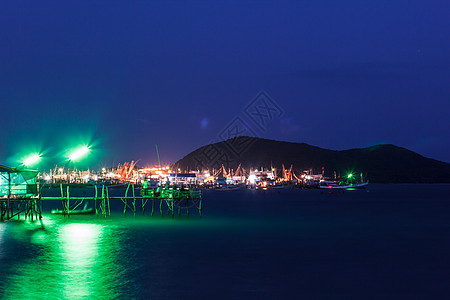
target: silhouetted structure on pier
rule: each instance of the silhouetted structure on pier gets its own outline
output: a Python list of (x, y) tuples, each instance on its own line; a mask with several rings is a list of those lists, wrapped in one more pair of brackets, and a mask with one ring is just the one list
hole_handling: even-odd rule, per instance
[(24, 213), (25, 218), (42, 218), (42, 212), (41, 199), (36, 178), (40, 171), (30, 170), (22, 170), (14, 168), (9, 168), (4, 166), (0, 166), (0, 204), (1, 220), (8, 220), (16, 216), (19, 218), (21, 213)]

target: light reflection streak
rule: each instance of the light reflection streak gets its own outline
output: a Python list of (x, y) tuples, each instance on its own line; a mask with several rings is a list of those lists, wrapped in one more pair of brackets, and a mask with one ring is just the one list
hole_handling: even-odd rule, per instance
[(67, 224), (62, 229), (59, 235), (61, 261), (64, 268), (62, 271), (62, 278), (64, 279), (62, 283), (63, 293), (64, 297), (88, 297), (91, 293), (96, 281), (95, 265), (99, 258), (99, 244), (103, 227), (95, 224)]
[(3, 253), (2, 249), (4, 248), (3, 243), (3, 237), (6, 226), (4, 223), (0, 223), (0, 259), (4, 258), (3, 257)]
[[(45, 229), (35, 224), (22, 224), (16, 227), (17, 231), (15, 240), (27, 248), (19, 249), (26, 255), (17, 255), (9, 251), (5, 255), (14, 255), (14, 264), (10, 264), (8, 268), (1, 271), (7, 276), (4, 276), (0, 288), (6, 287), (15, 293), (0, 296), (4, 299), (113, 299), (124, 293), (123, 289), (126, 275), (124, 268), (119, 266), (121, 260), (117, 258), (120, 251), (120, 237), (116, 237), (110, 227), (103, 224), (81, 223), (58, 221), (53, 223), (49, 219)], [(8, 224), (0, 224), (0, 259), (2, 252), (2, 233)]]

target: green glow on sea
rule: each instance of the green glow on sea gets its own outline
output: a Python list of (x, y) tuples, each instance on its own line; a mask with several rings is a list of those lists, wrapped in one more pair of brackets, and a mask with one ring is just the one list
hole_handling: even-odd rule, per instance
[[(46, 219), (44, 228), (38, 223), (26, 223), (27, 233), (31, 233), (29, 239), (30, 243), (23, 246), (28, 248), (26, 253), (37, 252), (35, 257), (20, 257), (20, 253), (13, 258), (18, 261), (15, 268), (8, 277), (8, 288), (11, 292), (3, 295), (3, 299), (88, 299), (94, 296), (97, 299), (113, 299), (118, 297), (117, 287), (121, 285), (122, 275), (120, 263), (117, 257), (121, 242), (108, 230), (108, 226), (86, 222), (51, 220)], [(1, 229), (0, 231), (0, 246), (1, 244)]]
[[(0, 290), (12, 291), (2, 295), (2, 299), (148, 299), (156, 298), (182, 299), (185, 288), (178, 289), (180, 272), (196, 273), (203, 260), (217, 250), (215, 246), (205, 251), (204, 247), (209, 244), (228, 243), (236, 238), (239, 246), (241, 239), (245, 241), (261, 232), (267, 233), (277, 228), (291, 228), (292, 222), (283, 223), (284, 218), (279, 219), (281, 223), (267, 222), (266, 218), (258, 220), (241, 217), (224, 218), (166, 217), (151, 216), (124, 217), (120, 212), (106, 219), (89, 216), (72, 216), (68, 218), (48, 214), (44, 215), (43, 222), (14, 221), (0, 224), (0, 262), (7, 262), (2, 268)], [(241, 253), (242, 249), (236, 246), (235, 250)], [(189, 284), (190, 289), (196, 286)], [(197, 282), (201, 288), (202, 282)]]

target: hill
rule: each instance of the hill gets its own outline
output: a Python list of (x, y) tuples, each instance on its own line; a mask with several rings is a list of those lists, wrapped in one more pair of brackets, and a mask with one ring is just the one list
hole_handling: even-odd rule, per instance
[(344, 174), (350, 171), (358, 173), (362, 172), (371, 182), (382, 183), (450, 183), (450, 164), (425, 157), (407, 149), (389, 144), (382, 144), (364, 148), (339, 151), (326, 149), (302, 143), (296, 143), (279, 141), (243, 136), (204, 146), (190, 153), (175, 163), (174, 167), (184, 171), (219, 168), (223, 164), (226, 168), (235, 169), (241, 164), (244, 169), (264, 167), (268, 168), (273, 167), (279, 169), (284, 165), (288, 168), (292, 165), (297, 173), (310, 169), (318, 173), (324, 168), (326, 176), (333, 176), (334, 172)]

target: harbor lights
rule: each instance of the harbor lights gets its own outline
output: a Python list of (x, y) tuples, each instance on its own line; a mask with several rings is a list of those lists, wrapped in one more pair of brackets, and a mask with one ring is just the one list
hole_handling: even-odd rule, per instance
[(90, 147), (86, 146), (80, 146), (82, 147), (77, 148), (71, 152), (71, 153), (69, 156), (69, 160), (73, 162), (80, 160), (82, 158), (88, 154), (90, 150)]
[(350, 172), (347, 176), (348, 179), (351, 179), (353, 176), (352, 172), (351, 174)]
[(22, 163), (27, 167), (30, 167), (38, 163), (41, 159), (41, 155), (37, 153), (35, 153), (25, 158)]

